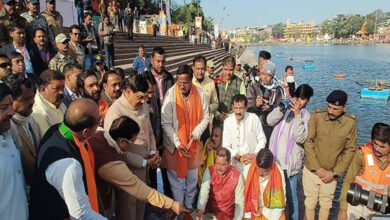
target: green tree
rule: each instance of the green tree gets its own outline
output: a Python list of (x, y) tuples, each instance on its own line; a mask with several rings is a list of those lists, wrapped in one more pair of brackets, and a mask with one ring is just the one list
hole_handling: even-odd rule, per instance
[(274, 25), (273, 24), (272, 31), (272, 36), (278, 38), (284, 37), (283, 36), (283, 32), (286, 26), (286, 24), (282, 23), (278, 23)]
[(326, 19), (322, 22), (321, 26), (320, 31), (322, 35), (323, 35), (327, 33), (329, 34), (333, 33), (332, 25), (332, 21), (331, 21), (327, 19)]
[(384, 13), (383, 11), (378, 9), (373, 12), (368, 14), (366, 17), (367, 21), (366, 34), (374, 34), (375, 30), (376, 32), (375, 28), (378, 28), (378, 24), (385, 22), (389, 17), (388, 18), (388, 13)]
[(209, 31), (213, 30), (213, 19), (210, 17), (205, 17), (203, 10), (200, 4), (202, 2), (199, 0), (193, 0), (189, 3), (184, 5), (174, 5), (173, 8), (171, 15), (173, 23), (179, 24), (182, 23), (191, 24), (189, 25), (194, 25), (194, 21), (196, 16), (200, 16), (202, 17), (203, 29)]

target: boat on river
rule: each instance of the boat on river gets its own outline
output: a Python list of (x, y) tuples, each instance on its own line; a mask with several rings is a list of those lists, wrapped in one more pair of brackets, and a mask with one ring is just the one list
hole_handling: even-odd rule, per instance
[(379, 99), (384, 100), (388, 100), (390, 95), (389, 84), (384, 80), (377, 80), (373, 81), (369, 81), (368, 83), (368, 87), (361, 90), (361, 98)]
[(285, 56), (281, 53), (278, 53), (274, 56), (277, 58), (283, 58)]
[(316, 68), (316, 65), (315, 65), (313, 60), (305, 60), (303, 66), (302, 64), (302, 68), (307, 69), (312, 69)]

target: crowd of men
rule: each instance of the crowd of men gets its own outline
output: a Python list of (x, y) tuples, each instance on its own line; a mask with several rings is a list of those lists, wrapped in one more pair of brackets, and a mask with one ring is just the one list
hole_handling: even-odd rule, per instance
[[(172, 218), (197, 219), (303, 219), (328, 219), (338, 180), (345, 177), (340, 197), (340, 209), (337, 219), (360, 219), (375, 213), (371, 208), (363, 206), (351, 206), (346, 199), (350, 184), (357, 183), (367, 190), (389, 196), (390, 174), (390, 126), (383, 123), (375, 124), (371, 132), (371, 141), (363, 146), (357, 146), (357, 124), (354, 116), (346, 112), (348, 95), (342, 90), (333, 90), (324, 101), (324, 109), (310, 113), (306, 108), (315, 91), (309, 84), (295, 85), (293, 67), (287, 66), (283, 77), (277, 80), (270, 52), (264, 51), (259, 52), (258, 69), (249, 74), (241, 68), (241, 62), (230, 55), (223, 59), (221, 73), (214, 72), (214, 62), (202, 56), (195, 56), (191, 65), (180, 65), (174, 74), (165, 69), (166, 53), (162, 47), (155, 47), (149, 56), (141, 44), (130, 75), (126, 78), (123, 69), (113, 67), (112, 36), (114, 27), (106, 15), (97, 32), (92, 24), (92, 15), (86, 13), (82, 25), (71, 25), (68, 38), (64, 32), (53, 0), (47, 0), (45, 12), (39, 14), (39, 2), (32, 0), (28, 2), (29, 11), (19, 16), (15, 0), (6, 0), (0, 15), (0, 81), (0, 219), (116, 219), (121, 220), (149, 218), (154, 215), (152, 206), (168, 210), (166, 214)], [(106, 62), (96, 59), (102, 40), (106, 53)], [(162, 175), (163, 193), (157, 190), (159, 169)]]

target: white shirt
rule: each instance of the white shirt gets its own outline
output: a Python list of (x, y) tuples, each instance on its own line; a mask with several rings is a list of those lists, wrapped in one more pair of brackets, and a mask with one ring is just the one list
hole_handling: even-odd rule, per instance
[(47, 181), (57, 190), (60, 195), (64, 200), (67, 206), (69, 213), (71, 219), (84, 220), (106, 220), (106, 218), (97, 213), (92, 209), (90, 204), (89, 199), (85, 191), (83, 180), (83, 173), (81, 165), (78, 161), (72, 158), (64, 158), (66, 159), (61, 159), (50, 164), (46, 170), (45, 173)]
[(80, 99), (81, 98), (80, 95), (79, 95), (75, 93), (71, 90), (65, 85), (65, 88), (67, 91), (72, 100), (73, 101), (77, 99)]
[(8, 132), (6, 132), (0, 135), (0, 219), (15, 220), (28, 220), (28, 212), (26, 192), (26, 187), (23, 172), (21, 161), (20, 154), (15, 145)]
[[(231, 114), (228, 118), (225, 119), (223, 133), (222, 146), (228, 149), (231, 153), (232, 157), (236, 155), (253, 154), (257, 154), (261, 149), (265, 147), (266, 142), (266, 138), (264, 134), (260, 119), (256, 114), (246, 112), (243, 119), (238, 123), (235, 115)], [(250, 164), (247, 165), (245, 171), (242, 164), (234, 160), (233, 161), (233, 165), (243, 173), (245, 179), (247, 172), (249, 170)]]

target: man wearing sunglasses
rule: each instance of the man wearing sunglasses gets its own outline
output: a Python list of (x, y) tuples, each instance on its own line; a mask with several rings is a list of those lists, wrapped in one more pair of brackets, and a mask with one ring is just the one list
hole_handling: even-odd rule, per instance
[(9, 58), (4, 54), (0, 54), (0, 80), (3, 80), (7, 75), (11, 74), (11, 67)]
[(75, 62), (83, 67), (85, 58), (85, 48), (81, 43), (81, 31), (80, 26), (76, 25), (72, 25), (70, 28), (70, 32), (69, 34), (70, 38), (69, 45), (69, 52), (68, 50), (69, 56), (71, 56), (75, 61)]

